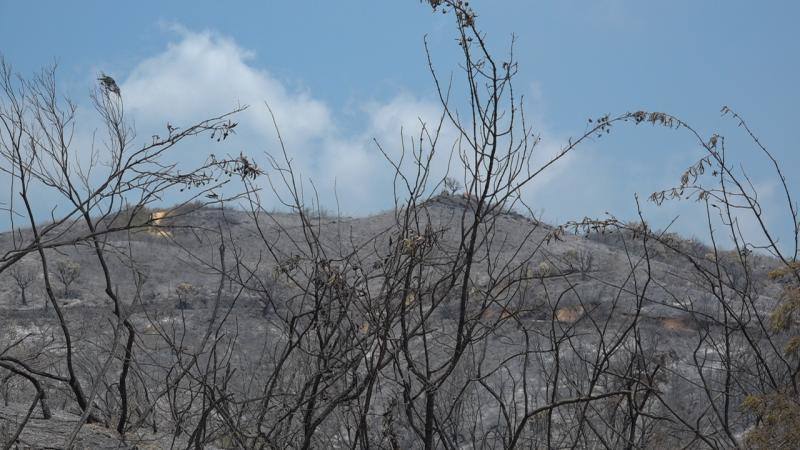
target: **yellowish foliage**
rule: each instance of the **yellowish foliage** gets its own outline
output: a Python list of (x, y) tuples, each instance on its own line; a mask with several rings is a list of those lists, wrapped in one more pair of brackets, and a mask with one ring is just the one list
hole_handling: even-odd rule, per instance
[(789, 275), (796, 272), (800, 271), (800, 262), (792, 262), (787, 265), (773, 270), (768, 273), (769, 278), (775, 280)]
[(758, 424), (747, 433), (745, 437), (746, 448), (755, 449), (784, 449), (795, 448), (800, 441), (800, 405), (797, 398), (782, 392), (768, 395), (748, 395), (742, 403), (742, 408), (758, 416)]
[(770, 323), (771, 327), (776, 331), (783, 331), (787, 330), (791, 327), (793, 314), (800, 310), (800, 288), (794, 287), (788, 287), (784, 289), (784, 301), (771, 312)]
[(800, 336), (793, 336), (788, 342), (785, 347), (785, 354), (788, 356), (794, 355), (796, 356), (800, 354)]

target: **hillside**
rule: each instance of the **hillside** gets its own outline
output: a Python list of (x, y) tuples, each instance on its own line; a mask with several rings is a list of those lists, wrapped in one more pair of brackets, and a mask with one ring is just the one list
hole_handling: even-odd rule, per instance
[[(315, 292), (332, 288), (323, 298), (357, 295), (326, 313), (338, 323), (314, 326), (337, 327), (350, 323), (345, 334), (359, 345), (341, 351), (358, 366), (343, 370), (369, 373), (371, 361), (399, 351), (408, 358), (446, 364), (460, 323), (457, 300), (450, 291), (439, 294), (448, 271), (448, 255), (458, 254), (463, 216), (476, 206), (462, 197), (440, 195), (415, 208), (417, 236), (435, 236), (412, 283), (420, 283), (415, 294), (404, 294), (407, 320), (417, 320), (434, 345), (414, 339), (395, 349), (383, 347), (386, 338), (375, 334), (389, 313), (373, 302), (394, 302), (385, 274), (394, 245), (398, 245), (399, 219), (407, 210), (364, 217), (311, 217), (305, 228), (299, 214), (250, 213), (236, 209), (204, 208), (168, 212), (156, 227), (142, 227), (133, 232), (108, 234), (105, 239), (115, 291), (136, 331), (136, 392), (141, 424), (150, 429), (148, 437), (127, 438), (165, 447), (181, 421), (174, 415), (199, 406), (175, 409), (175, 398), (161, 389), (181, 366), (194, 375), (186, 393), (204, 385), (203, 376), (224, 377), (221, 393), (242, 400), (260, 391), (254, 376), (262, 371), (281, 370), (300, 378), (278, 379), (286, 394), (299, 395), (291, 385), (314, 373), (295, 372), (316, 359), (313, 353), (279, 365), (282, 345), (301, 338), (296, 328)], [(497, 212), (481, 235), (469, 281), (473, 298), (486, 299), (468, 307), (467, 316), (474, 317), (472, 367), (461, 369), (468, 380), (470, 371), (489, 371), (484, 382), (504, 384), (524, 376), (532, 393), (525, 404), (543, 404), (550, 395), (554, 364), (560, 364), (559, 396), (570, 397), (587, 391), (580, 385), (610, 382), (593, 376), (588, 358), (602, 357), (598, 350), (612, 344), (606, 364), (623, 364), (629, 354), (646, 355), (658, 372), (660, 393), (672, 408), (693, 412), (705, 367), (719, 367), (712, 354), (727, 316), (690, 260), (658, 242), (644, 243), (630, 231), (619, 230), (585, 236), (562, 234), (553, 239), (555, 228), (512, 212)], [(87, 387), (101, 373), (114, 341), (115, 319), (93, 247), (83, 244), (48, 251), (51, 268), (61, 261), (80, 265), (80, 277), (58, 301), (73, 335), (77, 368)], [(58, 323), (51, 307), (47, 309), (41, 274), (27, 290), (27, 305), (22, 305), (18, 287), (7, 273), (0, 283), (0, 350), (39, 368), (63, 374)], [(760, 314), (767, 316), (779, 298), (780, 286), (766, 277), (776, 262), (764, 256), (750, 255), (748, 277), (736, 272), (735, 254), (708, 255), (711, 249), (673, 235), (664, 242), (682, 245), (702, 265), (729, 267), (732, 286), (746, 282)], [(7, 434), (25, 411), (32, 392), (21, 376), (4, 380), (0, 418)], [(378, 370), (389, 372), (376, 378), (375, 410), (390, 411), (414, 384), (398, 384), (391, 374), (394, 362)], [(395, 415), (396, 430), (382, 438), (412, 445), (413, 427)], [(79, 414), (62, 389), (49, 403), (60, 415)], [(319, 422), (322, 442), (337, 443), (335, 414)], [(539, 348), (535, 355), (546, 355), (553, 344), (561, 347), (561, 358), (519, 359), (521, 349)], [(504, 402), (476, 411), (479, 423), (496, 421)], [(99, 412), (113, 422), (116, 401), (97, 397)], [(211, 439), (219, 447), (237, 446), (233, 436), (221, 432)], [(33, 446), (38, 424), (25, 430), (18, 443)], [(348, 389), (332, 380), (321, 403)], [(57, 235), (65, 241), (84, 232), (77, 223)], [(409, 328), (394, 321), (386, 331), (396, 339)], [(477, 405), (491, 400), (490, 391), (470, 393)], [(36, 336), (37, 343), (15, 347), (11, 344), (25, 335)], [(258, 413), (242, 407), (237, 420), (244, 424)], [(0, 238), (4, 253), (13, 247), (13, 237), (6, 232)], [(733, 310), (749, 308), (732, 294), (727, 305)], [(662, 444), (683, 442), (687, 435), (661, 436)], [(743, 324), (756, 338), (763, 331), (757, 322)], [(22, 261), (36, 272), (37, 256), (32, 253)], [(324, 352), (327, 344), (318, 335), (312, 347)], [(510, 378), (491, 379), (499, 368), (509, 371)], [(630, 345), (647, 347), (637, 353), (621, 352)], [(149, 413), (144, 406), (153, 396), (160, 398)], [(327, 280), (317, 284), (321, 263)], [(179, 435), (180, 447), (195, 436)], [(310, 231), (320, 245), (308, 246)], [(66, 439), (67, 425), (55, 437)], [(339, 370), (332, 359), (325, 370)], [(198, 358), (217, 369), (197, 365)], [(214, 421), (228, 421), (216, 411)], [(507, 401), (516, 402), (513, 391)]]

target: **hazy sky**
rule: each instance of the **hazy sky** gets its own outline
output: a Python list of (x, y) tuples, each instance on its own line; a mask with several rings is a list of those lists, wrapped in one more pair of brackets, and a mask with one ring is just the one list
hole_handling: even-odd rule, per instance
[[(61, 85), (80, 105), (87, 106), (89, 92), (100, 70), (115, 77), (142, 141), (161, 131), (166, 121), (178, 124), (230, 109), (236, 102), (253, 106), (241, 119), (241, 133), (221, 151), (204, 141), (182, 146), (178, 157), (189, 162), (202, 160), (209, 152), (275, 152), (272, 130), (263, 106), (265, 99), (274, 107), (294, 159), (321, 190), (332, 187), (335, 179), (343, 212), (361, 214), (391, 207), (389, 171), (371, 139), (376, 138), (392, 152), (399, 148), (400, 127), (413, 131), (418, 118), (436, 118), (438, 107), (427, 65), (422, 39), (427, 33), (437, 70), (446, 75), (459, 69), (451, 16), (434, 13), (416, 0), (213, 2), (45, 2), (0, 0), (0, 53), (23, 75), (57, 60)], [(732, 154), (748, 168), (767, 208), (768, 221), (785, 232), (790, 227), (775, 180), (757, 160), (755, 149), (729, 119), (720, 118), (719, 109), (726, 104), (741, 112), (790, 173), (800, 162), (795, 141), (800, 61), (800, 3), (793, 1), (712, 1), (682, 0), (663, 2), (612, 0), (577, 1), (473, 0), (480, 25), (497, 51), (504, 52), (514, 32), (520, 70), (515, 89), (527, 97), (526, 108), (543, 140), (543, 156), (585, 129), (586, 118), (640, 109), (670, 112), (683, 118), (707, 136), (717, 130), (727, 135)], [(633, 218), (633, 196), (674, 185), (684, 168), (703, 155), (685, 133), (659, 129), (621, 128), (608, 137), (587, 144), (529, 189), (526, 200), (549, 221), (561, 221), (612, 212), (623, 218)], [(645, 208), (656, 227), (681, 214), (676, 230), (701, 236), (703, 225), (690, 217), (692, 205)], [(91, 129), (91, 108), (84, 107), (81, 117)], [(797, 195), (800, 180), (793, 179), (792, 190)], [(323, 200), (330, 203), (333, 197), (323, 192)]]

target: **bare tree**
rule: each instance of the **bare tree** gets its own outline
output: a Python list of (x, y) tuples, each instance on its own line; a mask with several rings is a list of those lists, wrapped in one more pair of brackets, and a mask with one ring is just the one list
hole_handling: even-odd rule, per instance
[(20, 291), (22, 305), (27, 305), (27, 300), (26, 293), (29, 286), (33, 283), (36, 278), (35, 272), (29, 267), (19, 264), (12, 267), (10, 271), (10, 275), (13, 279)]
[(70, 295), (70, 287), (80, 278), (81, 270), (80, 264), (70, 261), (57, 261), (55, 275), (57, 279), (63, 286), (63, 297), (67, 299)]
[(450, 195), (454, 195), (458, 193), (462, 188), (461, 183), (456, 179), (452, 177), (446, 177), (444, 180), (444, 186), (445, 192)]
[[(133, 353), (136, 334), (125, 305), (133, 302), (134, 292), (123, 300), (108, 261), (112, 255), (126, 256), (107, 244), (108, 236), (158, 226), (154, 219), (139, 223), (132, 213), (127, 221), (117, 220), (128, 211), (144, 209), (171, 189), (193, 187), (201, 197), (227, 181), (217, 181), (222, 173), (240, 173), (246, 170), (243, 156), (226, 159), (211, 158), (196, 170), (179, 169), (160, 160), (167, 151), (186, 138), (205, 133), (221, 140), (233, 133), (236, 124), (228, 118), (241, 109), (182, 128), (170, 128), (165, 138), (157, 136), (140, 146), (135, 146), (132, 128), (126, 123), (121, 95), (102, 87), (93, 94), (94, 105), (108, 135), (103, 148), (92, 146), (88, 163), (84, 164), (73, 141), (76, 106), (57, 92), (54, 68), (44, 70), (30, 80), (17, 76), (3, 60), (0, 64), (0, 122), (3, 135), (0, 144), (3, 171), (11, 181), (12, 203), (8, 206), (13, 226), (13, 247), (0, 256), (0, 272), (11, 269), (29, 254), (35, 256), (40, 264), (46, 296), (55, 312), (61, 339), (32, 347), (27, 339), (0, 350), (3, 363), (28, 376), (68, 386), (68, 393), (89, 422), (115, 419), (118, 432), (125, 432), (131, 410), (129, 399), (132, 390), (130, 375), (136, 370)], [(77, 367), (75, 358), (83, 358), (84, 343), (73, 339), (73, 330), (77, 325), (68, 321), (56, 299), (51, 280), (54, 276), (63, 284), (65, 297), (80, 273), (77, 264), (57, 264), (51, 273), (51, 255), (55, 250), (85, 245), (92, 249), (104, 281), (105, 293), (112, 306), (114, 341), (101, 342), (99, 347), (113, 356), (94, 373)], [(31, 196), (32, 189), (42, 189), (62, 199), (64, 206), (49, 224), (40, 225)], [(97, 382), (113, 372), (117, 374), (111, 399), (112, 414), (102, 418), (98, 414), (99, 389), (105, 385)], [(51, 346), (60, 346), (61, 367), (43, 359)], [(14, 218), (21, 216), (28, 221), (29, 230), (19, 230)], [(89, 397), (82, 386), (93, 379)], [(122, 342), (122, 353), (116, 350), (117, 339)]]

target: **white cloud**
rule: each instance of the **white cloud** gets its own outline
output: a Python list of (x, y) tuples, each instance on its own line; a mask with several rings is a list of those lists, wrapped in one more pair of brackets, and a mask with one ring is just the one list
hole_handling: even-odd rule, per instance
[[(274, 112), (293, 164), (305, 180), (313, 179), (325, 206), (331, 207), (334, 200), (332, 189), (335, 182), (344, 211), (355, 213), (365, 213), (390, 206), (392, 189), (391, 166), (379, 150), (373, 139), (377, 140), (391, 157), (397, 159), (401, 154), (400, 135), (402, 128), (406, 136), (419, 136), (420, 118), (434, 124), (441, 113), (437, 103), (421, 100), (407, 94), (400, 94), (386, 102), (372, 102), (361, 106), (364, 123), (361, 129), (346, 135), (335, 119), (330, 107), (306, 90), (294, 90), (265, 70), (255, 67), (253, 53), (238, 46), (233, 40), (213, 32), (194, 32), (178, 27), (171, 27), (179, 34), (177, 42), (170, 43), (163, 52), (139, 63), (121, 85), (126, 108), (135, 121), (140, 134), (154, 130), (164, 130), (165, 124), (185, 125), (212, 115), (228, 111), (242, 103), (251, 107), (235, 119), (240, 123), (236, 135), (224, 148), (242, 149), (252, 155), (267, 151), (276, 156), (280, 154), (274, 128), (264, 102), (268, 102)], [(195, 163), (217, 149), (194, 145), (179, 160)], [(437, 171), (443, 173), (445, 165), (437, 163)]]
[(333, 125), (330, 112), (325, 104), (312, 98), (307, 91), (290, 91), (268, 72), (254, 68), (250, 63), (254, 57), (253, 53), (243, 49), (230, 39), (208, 31), (196, 33), (180, 29), (180, 41), (169, 44), (165, 51), (138, 64), (122, 85), (127, 109), (140, 121), (166, 120), (188, 122), (199, 120), (209, 115), (228, 111), (239, 105), (255, 106), (239, 118), (253, 129), (270, 135), (269, 119), (258, 106), (267, 101), (280, 117), (292, 117), (281, 124), (281, 132), (290, 143), (301, 143), (327, 133)]

